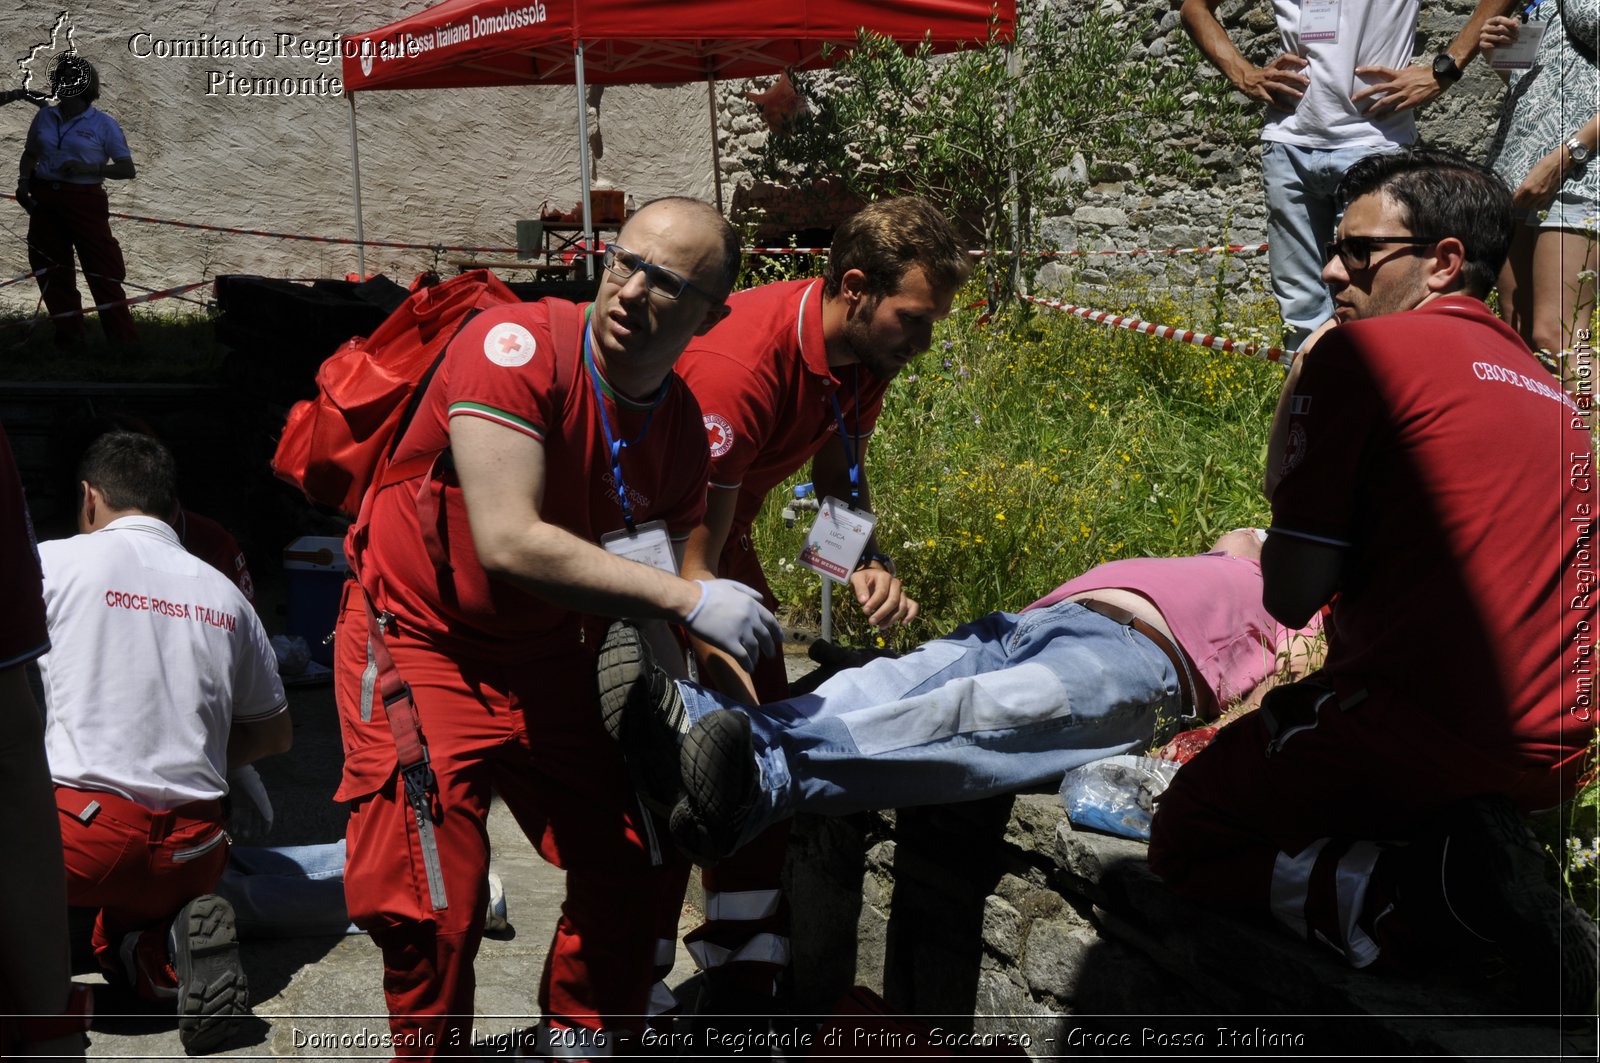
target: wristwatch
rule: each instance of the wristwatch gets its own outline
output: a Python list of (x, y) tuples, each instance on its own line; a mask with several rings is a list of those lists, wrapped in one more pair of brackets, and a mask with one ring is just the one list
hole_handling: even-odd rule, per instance
[(73, 1033), (86, 1034), (89, 1029), (93, 1015), (93, 991), (87, 984), (73, 983), (64, 1011), (54, 1016), (30, 1016), (18, 1017), (16, 1021), (19, 1035), (25, 1043), (45, 1042), (63, 1038)]
[(1432, 65), (1432, 73), (1436, 79), (1446, 84), (1452, 84), (1461, 78), (1462, 72), (1455, 59), (1447, 52), (1441, 52), (1434, 59)]
[(1564, 143), (1573, 168), (1582, 169), (1593, 155), (1593, 150), (1575, 137)]
[(875, 561), (892, 576), (896, 574), (896, 568), (893, 559), (883, 553), (870, 552), (863, 554), (856, 566), (858, 570), (865, 568)]

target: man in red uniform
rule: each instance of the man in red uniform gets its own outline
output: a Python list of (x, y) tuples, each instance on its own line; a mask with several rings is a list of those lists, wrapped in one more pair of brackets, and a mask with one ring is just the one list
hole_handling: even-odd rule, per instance
[(1541, 853), (1517, 813), (1552, 807), (1576, 793), (1595, 726), (1588, 666), (1593, 626), (1593, 451), (1583, 415), (1517, 336), (1482, 305), (1507, 252), (1510, 198), (1501, 181), (1479, 167), (1441, 152), (1370, 156), (1353, 166), (1342, 183), (1343, 219), (1323, 274), (1335, 297), (1337, 321), (1287, 380), (1272, 431), (1266, 476), (1274, 521), (1263, 552), (1264, 604), (1285, 625), (1297, 625), (1332, 599), (1327, 660), (1321, 672), (1270, 694), (1258, 714), (1228, 729), (1177, 776), (1155, 816), (1149, 862), (1177, 892), (1210, 902), (1268, 911), (1298, 934), (1333, 945), (1353, 966), (1415, 961), (1467, 942), (1504, 945), (1541, 1011), (1560, 1005), (1593, 1015), (1596, 987), (1594, 926), (1544, 882)]
[[(751, 543), (750, 528), (770, 491), (810, 461), (818, 499), (831, 496), (860, 510), (872, 510), (866, 465), (866, 449), (890, 381), (931, 342), (933, 324), (947, 316), (971, 265), (949, 221), (926, 199), (905, 197), (871, 204), (846, 221), (835, 235), (823, 278), (769, 284), (731, 297), (729, 318), (687, 351), (678, 368), (702, 407), (711, 455), (711, 483), (704, 522), (690, 536), (685, 565), (688, 573), (733, 578), (760, 589), (769, 608), (776, 606)], [(778, 827), (706, 876), (708, 924), (690, 935), (689, 948), (703, 969), (719, 969), (731, 990), (706, 1003), (717, 1010), (763, 1010), (774, 973), (787, 963), (786, 921), (777, 884), (787, 830)], [(886, 626), (914, 619), (917, 607), (895, 576), (892, 562), (870, 538), (849, 584), (859, 605), (872, 624)], [(763, 658), (752, 677), (730, 667), (727, 658), (701, 645), (702, 680), (742, 700), (768, 702), (788, 695), (782, 660)]]
[(437, 782), (426, 822), (409, 801), (384, 703), (371, 696), (375, 665), (361, 591), (349, 584), (337, 630), (335, 668), (346, 762), (337, 798), (351, 802), (346, 890), (351, 917), (381, 946), (394, 1052), (399, 1056), (472, 1055), (473, 970), (486, 904), (489, 792), (497, 792), (544, 857), (567, 870), (568, 892), (540, 986), (539, 1051), (562, 1060), (612, 1055), (617, 1031), (636, 1028), (649, 995), (657, 895), (676, 910), (679, 901), (661, 889), (660, 848), (601, 723), (594, 680), (595, 657), (610, 616), (676, 622), (750, 666), (755, 655), (775, 652), (781, 634), (755, 591), (726, 580), (691, 581), (674, 575), (674, 554), (703, 516), (707, 459), (699, 406), (671, 369), (688, 342), (722, 319), (739, 266), (738, 237), (713, 209), (697, 201), (672, 197), (641, 207), (607, 250), (601, 286), (584, 324), (566, 303), (493, 308), (472, 318), (454, 339), (394, 457), (397, 463), (448, 448), (448, 465), (382, 489), (372, 501), (369, 546), (352, 537), (346, 548), (375, 599), (394, 666), (411, 691)]

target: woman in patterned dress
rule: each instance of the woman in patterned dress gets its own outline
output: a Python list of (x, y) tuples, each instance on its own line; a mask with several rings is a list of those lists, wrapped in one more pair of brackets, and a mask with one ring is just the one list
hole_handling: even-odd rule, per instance
[[(1489, 154), (1491, 167), (1513, 188), (1517, 218), (1509, 258), (1500, 278), (1500, 314), (1537, 351), (1552, 352), (1570, 389), (1582, 371), (1565, 363), (1579, 329), (1589, 330), (1595, 299), (1596, 236), (1600, 223), (1600, 162), (1591, 158), (1600, 142), (1600, 74), (1596, 62), (1596, 43), (1600, 33), (1600, 0), (1528, 0), (1519, 17), (1502, 15), (1487, 20), (1479, 41), (1483, 49), (1503, 46), (1519, 38), (1525, 21), (1545, 27), (1530, 69), (1509, 73), (1507, 104)], [(1505, 11), (1521, 6), (1517, 0), (1507, 0)]]

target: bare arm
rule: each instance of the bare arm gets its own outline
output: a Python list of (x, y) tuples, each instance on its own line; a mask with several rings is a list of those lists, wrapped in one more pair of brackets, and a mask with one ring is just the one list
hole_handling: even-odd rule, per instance
[[(1355, 68), (1358, 76), (1382, 79), (1352, 94), (1351, 100), (1359, 105), (1372, 101), (1364, 110), (1369, 117), (1395, 113), (1424, 105), (1443, 93), (1449, 85), (1434, 76), (1430, 59), (1428, 63), (1397, 68), (1366, 66)], [(1511, 10), (1519, 0), (1480, 0), (1474, 12), (1445, 50), (1455, 61), (1458, 69), (1464, 71), (1479, 51), (1481, 31), (1490, 18)]]
[[(1563, 141), (1534, 163), (1527, 174), (1513, 191), (1513, 204), (1520, 209), (1542, 211), (1553, 201), (1572, 166), (1567, 141)], [(1596, 115), (1576, 131), (1569, 139), (1574, 139), (1587, 146), (1592, 153), (1600, 142), (1600, 115)]]
[(292, 748), (293, 728), (289, 712), (285, 710), (265, 719), (257, 720), (235, 720), (229, 732), (227, 750), (229, 772), (265, 757), (285, 752)]
[[(918, 604), (906, 594), (900, 580), (879, 561), (874, 560), (852, 573), (849, 582), (862, 611), (872, 625), (881, 628), (910, 622), (918, 614)], [(827, 495), (849, 501), (851, 486), (848, 462), (843, 440), (832, 435), (812, 459), (812, 478), (819, 497)], [(863, 437), (858, 443), (858, 476), (856, 508), (871, 512), (871, 499), (866, 459), (869, 441)], [(874, 534), (865, 548), (864, 554), (883, 553)]]
[[(0, 984), (18, 1014), (55, 1015), (65, 1011), (70, 982), (65, 884), (60, 829), (43, 744), (40, 716), (29, 687), (23, 665), (0, 671), (0, 776), (5, 794), (0, 801), (0, 844), (13, 868), (26, 868), (25, 873), (0, 874), (0, 936), (8, 945), (0, 951)], [(83, 1038), (76, 1034), (52, 1041), (29, 1044), (29, 1050), (43, 1057), (83, 1058)]]
[(1286, 639), (1276, 650), (1274, 669), (1239, 701), (1234, 708), (1240, 713), (1251, 711), (1259, 707), (1266, 694), (1278, 686), (1295, 682), (1321, 667), (1326, 655), (1326, 640), (1319, 631), (1289, 631)]
[[(1283, 475), (1283, 461), (1287, 448), (1288, 421), (1291, 402), (1303, 370), (1304, 356), (1294, 358), (1285, 377), (1270, 427), (1263, 482), (1265, 497), (1270, 501)], [(1316, 337), (1324, 330), (1320, 329), (1312, 337)], [(1309, 349), (1309, 343), (1302, 350)]]
[(450, 421), (451, 449), (479, 559), (491, 577), (514, 585), (558, 606), (598, 615), (681, 621), (694, 609), (700, 597), (697, 585), (660, 570), (620, 558), (556, 525), (544, 521), (540, 515), (545, 479), (544, 445), (529, 436), (481, 418), (460, 415)]
[(1257, 66), (1244, 57), (1216, 18), (1215, 10), (1222, 0), (1185, 0), (1180, 9), (1180, 20), (1202, 54), (1242, 93), (1252, 99), (1271, 105), (1292, 109), (1309, 85), (1309, 78), (1300, 71), (1309, 64), (1303, 57), (1281, 54), (1265, 67)]

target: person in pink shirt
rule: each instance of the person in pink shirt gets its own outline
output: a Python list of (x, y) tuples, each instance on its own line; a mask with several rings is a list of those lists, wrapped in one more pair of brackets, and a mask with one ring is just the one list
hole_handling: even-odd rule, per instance
[(1252, 529), (1223, 534), (1209, 552), (1190, 557), (1124, 559), (1097, 566), (1016, 613), (994, 612), (900, 658), (882, 658), (835, 674), (811, 693), (751, 707), (660, 671), (633, 626), (613, 625), (601, 654), (601, 695), (643, 729), (660, 728), (677, 740), (639, 745), (660, 763), (636, 764), (635, 778), (652, 781), (654, 800), (673, 808), (673, 837), (703, 860), (722, 858), (769, 826), (800, 812), (830, 815), (978, 798), (1053, 782), (1072, 768), (1109, 756), (1143, 751), (1153, 743), (1158, 716), (1214, 719), (1235, 702), (1255, 703), (1287, 670), (1279, 661), (1302, 661), (1319, 624), (1292, 631), (1272, 619), (1263, 607), (1259, 535)]

